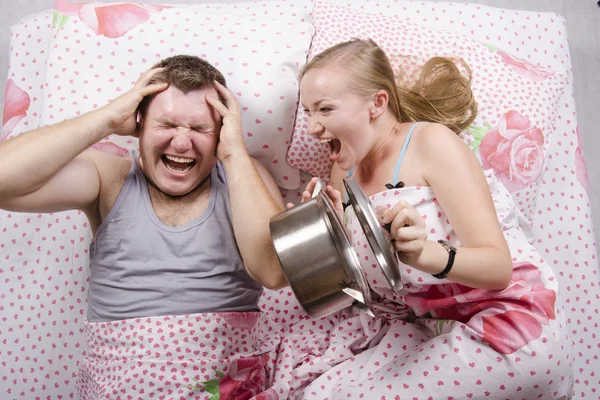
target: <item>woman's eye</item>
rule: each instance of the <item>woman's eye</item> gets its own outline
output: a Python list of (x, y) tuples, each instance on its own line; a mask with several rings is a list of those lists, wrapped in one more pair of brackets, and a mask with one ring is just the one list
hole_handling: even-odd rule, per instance
[(332, 111), (332, 109), (328, 107), (324, 107), (320, 108), (320, 111), (323, 112), (328, 112)]

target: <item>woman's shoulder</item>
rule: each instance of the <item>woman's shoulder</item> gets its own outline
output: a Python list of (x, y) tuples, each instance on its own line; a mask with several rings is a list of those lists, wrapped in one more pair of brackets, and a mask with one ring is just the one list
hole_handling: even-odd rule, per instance
[(411, 147), (416, 148), (418, 152), (430, 158), (434, 155), (446, 155), (453, 150), (470, 150), (462, 138), (451, 130), (446, 126), (438, 123), (426, 122), (420, 122), (415, 128), (411, 138)]

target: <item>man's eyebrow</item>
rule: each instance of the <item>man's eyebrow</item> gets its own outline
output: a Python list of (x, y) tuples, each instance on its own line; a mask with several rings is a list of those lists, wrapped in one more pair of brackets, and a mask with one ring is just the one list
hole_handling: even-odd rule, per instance
[[(174, 127), (179, 126), (179, 124), (172, 120), (168, 118), (164, 117), (159, 117), (155, 120), (158, 125), (172, 126)], [(190, 129), (197, 130), (213, 130), (214, 128), (212, 124), (209, 124), (203, 123), (201, 124), (196, 124), (190, 125)]]
[(212, 125), (206, 124), (200, 124), (196, 125), (191, 125), (190, 128), (194, 130), (211, 130), (213, 129)]
[(156, 119), (156, 122), (163, 125), (168, 125), (173, 126), (177, 125), (175, 122), (170, 119), (162, 117), (160, 117)]

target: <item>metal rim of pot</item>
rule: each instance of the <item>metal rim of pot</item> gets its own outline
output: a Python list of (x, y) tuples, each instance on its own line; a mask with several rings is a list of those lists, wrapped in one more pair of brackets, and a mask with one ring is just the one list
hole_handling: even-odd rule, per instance
[[(370, 288), (365, 277), (358, 257), (352, 245), (344, 224), (338, 215), (328, 195), (321, 190), (318, 194), (318, 202), (320, 201), (325, 205), (321, 210), (327, 216), (324, 219), (339, 255), (345, 262), (342, 266), (352, 281), (344, 286), (340, 281), (340, 288), (367, 308), (365, 309), (359, 304), (357, 306), (365, 311), (370, 310), (371, 303)], [(358, 290), (362, 293), (363, 299), (357, 298), (359, 294), (354, 294), (346, 289), (354, 289), (352, 284), (358, 285)], [(342, 229), (335, 229), (332, 224), (332, 217)]]
[(378, 263), (384, 274), (392, 290), (397, 293), (401, 290), (403, 286), (401, 278), (398, 258), (389, 236), (386, 236), (383, 229), (390, 229), (389, 225), (382, 227), (378, 220), (370, 201), (352, 176), (348, 176), (343, 179), (345, 188), (354, 211)]
[[(370, 289), (356, 253), (352, 246), (346, 229), (331, 200), (323, 188), (323, 183), (319, 180), (312, 194), (313, 198), (305, 202), (295, 211), (296, 207), (287, 210), (271, 218), (270, 225), (271, 235), (276, 252), (285, 275), (295, 296), (304, 310), (313, 318), (324, 316), (316, 304), (320, 301), (339, 301), (341, 298), (334, 294), (336, 292), (348, 298), (347, 303), (344, 307), (352, 305), (373, 316), (370, 308), (371, 298)], [(318, 284), (319, 275), (313, 273), (319, 269), (308, 269), (305, 273), (297, 257), (302, 257), (299, 252), (302, 247), (294, 250), (295, 246), (292, 241), (297, 241), (297, 246), (302, 246), (315, 240), (319, 235), (326, 235), (329, 248), (321, 249), (325, 254), (329, 253), (332, 258), (323, 264), (340, 271), (336, 279), (325, 285), (327, 291), (320, 296), (314, 297), (305, 293), (304, 285), (316, 279), (315, 283)], [(320, 227), (320, 232), (304, 239), (293, 226), (301, 221), (300, 216), (309, 218), (309, 226)], [(337, 263), (331, 263), (333, 259), (338, 259)]]

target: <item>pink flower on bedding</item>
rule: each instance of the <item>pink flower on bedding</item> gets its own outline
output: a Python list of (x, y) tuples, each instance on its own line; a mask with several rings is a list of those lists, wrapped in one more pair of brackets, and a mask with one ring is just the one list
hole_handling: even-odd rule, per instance
[(0, 132), (0, 141), (1, 141), (8, 137), (12, 132), (21, 119), (25, 117), (30, 104), (30, 98), (28, 94), (16, 85), (12, 79), (7, 80), (5, 95), (5, 99), (2, 130)]
[(116, 156), (121, 157), (127, 157), (129, 154), (128, 150), (110, 142), (100, 142), (91, 146), (91, 148)]
[(270, 388), (254, 397), (254, 400), (278, 400), (279, 398), (275, 390)]
[(505, 312), (489, 316), (483, 316), (483, 334), (482, 338), (489, 343), (497, 351), (502, 354), (511, 354), (520, 348), (539, 337), (542, 332), (542, 328), (539, 322), (532, 315), (525, 312), (514, 310), (509, 310)]
[(533, 64), (521, 59), (514, 56), (501, 50), (498, 50), (497, 53), (507, 65), (511, 66), (516, 72), (525, 77), (535, 82), (539, 82), (544, 80), (556, 73), (551, 69), (540, 66), (533, 65)]
[(546, 288), (541, 280), (541, 271), (528, 261), (513, 264), (513, 274), (509, 287), (501, 292), (481, 289), (474, 289), (454, 283), (429, 286), (427, 292), (420, 292), (407, 295), (404, 301), (420, 315), (430, 312), (435, 318), (455, 320), (465, 323), (478, 332), (479, 336), (486, 341), (498, 352), (504, 354), (511, 354), (532, 341), (540, 337), (542, 330), (542, 325), (546, 325), (555, 318), (556, 291)]
[[(218, 389), (221, 399), (244, 400), (252, 398), (265, 390), (266, 382), (266, 374), (265, 367), (270, 358), (267, 354), (262, 356), (245, 358), (238, 359), (232, 362), (226, 375), (222, 377), (219, 383)], [(267, 400), (271, 397), (263, 397)]]
[(258, 312), (226, 312), (222, 313), (215, 313), (220, 317), (221, 317), (230, 325), (234, 328), (245, 329), (250, 329), (254, 327), (259, 319), (260, 315)]
[(57, 0), (55, 8), (61, 13), (68, 15), (78, 15), (81, 21), (90, 28), (98, 35), (102, 35), (111, 38), (115, 38), (123, 36), (131, 29), (146, 22), (150, 17), (150, 12), (158, 12), (172, 6), (163, 6), (146, 4), (130, 3), (114, 3), (110, 4), (94, 3), (73, 3), (67, 0)]
[(587, 193), (588, 191), (588, 183), (589, 185), (588, 179), (587, 168), (583, 153), (582, 147), (581, 138), (579, 134), (578, 127), (576, 129), (577, 142), (578, 144), (575, 153), (575, 157), (576, 177), (578, 181), (582, 186)]
[(538, 180), (542, 173), (545, 155), (543, 149), (544, 139), (543, 132), (535, 126), (531, 126), (530, 120), (516, 111), (511, 110), (504, 115), (496, 127), (488, 131), (482, 139), (479, 148), (479, 152), (485, 169), (493, 168), (497, 176), (510, 192), (514, 192), (523, 189)]

